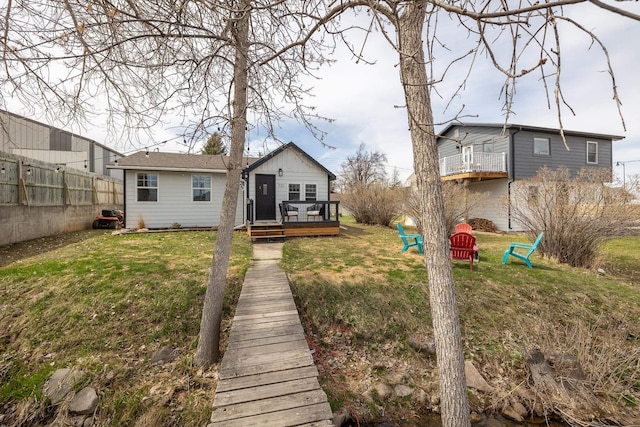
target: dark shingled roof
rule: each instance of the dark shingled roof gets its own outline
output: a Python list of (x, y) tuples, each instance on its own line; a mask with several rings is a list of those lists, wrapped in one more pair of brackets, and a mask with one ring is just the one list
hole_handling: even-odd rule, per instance
[[(157, 152), (153, 151), (148, 151), (148, 158), (146, 151), (140, 151), (128, 156), (118, 159), (117, 163), (111, 164), (107, 167), (114, 169), (160, 170), (191, 170), (214, 171), (226, 172), (226, 166), (229, 161), (229, 157), (221, 155), (187, 154)], [(259, 159), (250, 157), (243, 158), (244, 166), (250, 165)]]
[[(554, 133), (559, 134), (560, 130), (556, 128), (541, 127), (516, 124), (482, 123), (477, 123), (469, 122), (465, 123), (459, 122), (454, 122), (445, 127), (442, 131), (438, 133), (437, 137), (440, 137), (446, 134), (447, 132), (455, 127), (477, 127), (502, 128), (538, 132)], [(564, 129), (564, 134), (567, 136), (579, 136), (610, 140), (615, 141), (624, 139), (624, 136), (608, 134), (604, 134), (581, 131), (576, 131)]]

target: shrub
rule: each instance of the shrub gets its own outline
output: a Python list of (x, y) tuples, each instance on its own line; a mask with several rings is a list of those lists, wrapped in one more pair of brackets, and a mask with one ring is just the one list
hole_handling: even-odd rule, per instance
[(565, 166), (553, 171), (545, 167), (541, 169), (535, 177), (512, 186), (510, 205), (512, 219), (526, 229), (532, 239), (541, 231), (545, 233), (539, 249), (541, 253), (560, 262), (576, 267), (595, 267), (598, 251), (606, 241), (619, 234), (633, 221), (633, 206), (627, 192), (605, 185), (610, 178), (610, 170), (583, 170), (573, 177)]
[(402, 201), (404, 194), (406, 194), (406, 189), (389, 187), (385, 182), (378, 182), (367, 185), (353, 185), (343, 195), (341, 203), (351, 212), (356, 222), (364, 224), (389, 226), (394, 219), (401, 213)]

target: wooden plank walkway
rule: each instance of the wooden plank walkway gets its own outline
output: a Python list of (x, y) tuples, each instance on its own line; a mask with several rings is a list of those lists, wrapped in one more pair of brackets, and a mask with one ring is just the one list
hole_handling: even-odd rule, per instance
[[(214, 399), (213, 410), (209, 427), (259, 426), (264, 427), (304, 426), (325, 427), (333, 426), (331, 410), (326, 395), (319, 385), (317, 377), (318, 373), (309, 350), (285, 272), (279, 268), (277, 259), (254, 260), (246, 275), (230, 333), (229, 342), (221, 363), (218, 383)], [(254, 244), (254, 259), (256, 247), (267, 246), (281, 249), (282, 244)]]

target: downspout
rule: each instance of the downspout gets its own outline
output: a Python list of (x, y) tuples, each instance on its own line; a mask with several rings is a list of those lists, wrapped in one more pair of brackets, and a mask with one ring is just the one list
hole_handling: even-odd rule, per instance
[(242, 172), (242, 179), (244, 183), (244, 188), (243, 209), (242, 208), (243, 214), (243, 219), (245, 224), (249, 224), (251, 223), (250, 219), (251, 217), (249, 201), (249, 173), (247, 167), (245, 167)]
[(508, 173), (510, 176), (508, 183), (508, 229), (512, 231), (511, 205), (511, 186), (514, 181), (515, 183), (515, 158), (514, 153), (515, 139), (515, 135), (523, 129), (520, 127), (512, 133), (510, 133), (509, 148), (509, 168)]
[[(327, 199), (328, 204), (326, 204), (325, 215), (325, 220), (327, 217), (330, 221), (331, 217), (331, 202), (330, 204), (331, 198), (330, 199), (331, 191), (331, 179), (329, 174), (327, 174)], [(336, 212), (336, 217), (338, 216), (337, 213), (337, 209)]]
[(127, 170), (123, 168), (123, 210), (125, 213), (124, 224), (124, 228), (127, 228), (127, 221), (128, 215), (126, 215), (127, 209), (126, 210), (127, 205), (126, 201), (126, 197), (127, 179), (126, 180), (127, 174)]

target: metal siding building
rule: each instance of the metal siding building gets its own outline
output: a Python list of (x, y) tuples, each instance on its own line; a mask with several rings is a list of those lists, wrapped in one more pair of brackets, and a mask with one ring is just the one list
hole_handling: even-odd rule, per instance
[(122, 156), (122, 154), (91, 139), (26, 118), (7, 111), (0, 110), (0, 151), (58, 165), (83, 171), (111, 177), (117, 179), (124, 178), (121, 170), (107, 170), (106, 164), (111, 163)]

